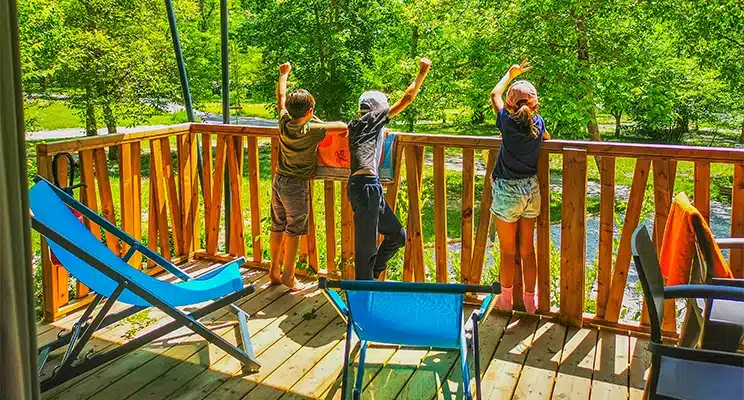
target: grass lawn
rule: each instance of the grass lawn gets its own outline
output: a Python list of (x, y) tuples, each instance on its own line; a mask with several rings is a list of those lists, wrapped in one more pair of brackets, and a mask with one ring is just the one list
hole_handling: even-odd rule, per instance
[[(242, 104), (243, 110), (231, 110), (231, 116), (255, 117), (260, 118), (272, 119), (276, 118), (273, 108), (267, 108), (266, 104), (259, 103), (255, 104)], [(222, 102), (209, 102), (197, 107), (198, 110), (215, 114), (222, 114)]]
[[(27, 105), (24, 111), (29, 130), (34, 131), (41, 131), (74, 128), (81, 128), (83, 124), (80, 119), (75, 110), (69, 108), (66, 102), (54, 100), (36, 100)], [(149, 116), (142, 125), (169, 125), (183, 123), (188, 121), (185, 111), (181, 111), (169, 114), (160, 112), (153, 110), (153, 115)], [(117, 122), (119, 126), (131, 126), (135, 124), (130, 120), (124, 119)], [(97, 115), (97, 121), (100, 129), (106, 126), (101, 115)]]

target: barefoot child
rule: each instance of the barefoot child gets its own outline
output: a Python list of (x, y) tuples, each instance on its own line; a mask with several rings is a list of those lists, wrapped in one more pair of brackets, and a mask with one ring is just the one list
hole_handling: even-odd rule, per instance
[(501, 271), (500, 276), (502, 291), (495, 306), (503, 310), (511, 311), (513, 303), (512, 289), (515, 272), (515, 258), (517, 251), (522, 261), (524, 289), (522, 294), (525, 308), (528, 313), (536, 313), (536, 302), (534, 290), (536, 279), (536, 261), (533, 238), (535, 221), (540, 211), (540, 196), (537, 175), (537, 164), (542, 141), (549, 138), (543, 118), (537, 113), (539, 103), (535, 87), (527, 81), (521, 80), (512, 84), (507, 93), (505, 105), (502, 99), (502, 95), (511, 81), (521, 74), (531, 69), (526, 59), (519, 65), (513, 65), (495, 87), (491, 93), (491, 103), (497, 116), (496, 123), (502, 134), (502, 142), (496, 165), (490, 177), (493, 184), (493, 200), (490, 211), (496, 216), (496, 225), (500, 246)]
[[(402, 98), (389, 108), (386, 94), (378, 91), (368, 91), (363, 93), (359, 100), (359, 118), (349, 122), (349, 145), (351, 156), (351, 174), (348, 184), (347, 193), (354, 213), (355, 233), (355, 279), (360, 280), (368, 280), (377, 279), (381, 272), (385, 270), (389, 260), (406, 242), (406, 231), (384, 199), (382, 187), (378, 178), (378, 171), (384, 137), (383, 132), (390, 119), (404, 110), (415, 98), (432, 63), (424, 57), (419, 64), (419, 71), (415, 80), (407, 89)], [(378, 248), (377, 244), (378, 234), (382, 234), (385, 238)]]
[[(308, 233), (309, 196), (311, 180), (315, 173), (317, 145), (328, 135), (347, 133), (347, 124), (340, 122), (317, 123), (313, 116), (315, 101), (313, 97), (308, 91), (299, 89), (286, 96), (287, 79), (292, 67), (287, 63), (280, 66), (280, 75), (277, 92), (277, 105), (279, 116), (280, 144), (277, 170), (272, 184), (270, 252), (271, 256), (270, 280), (272, 284), (283, 284), (294, 290), (300, 290), (299, 284), (295, 277), (295, 265), (300, 236)], [(279, 260), (283, 250), (283, 260)]]

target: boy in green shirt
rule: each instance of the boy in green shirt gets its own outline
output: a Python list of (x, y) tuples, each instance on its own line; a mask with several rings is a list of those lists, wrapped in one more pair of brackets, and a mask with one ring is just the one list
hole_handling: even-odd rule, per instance
[(347, 125), (342, 122), (322, 122), (314, 117), (315, 100), (307, 90), (299, 89), (286, 96), (287, 77), (291, 71), (291, 63), (285, 63), (279, 66), (280, 72), (277, 92), (280, 138), (278, 164), (272, 185), (272, 198), (271, 211), (272, 223), (270, 241), (271, 264), (269, 275), (272, 284), (284, 284), (292, 290), (302, 290), (295, 276), (295, 265), (300, 236), (308, 234), (308, 218), (311, 180), (315, 174), (318, 144), (328, 135), (347, 133)]

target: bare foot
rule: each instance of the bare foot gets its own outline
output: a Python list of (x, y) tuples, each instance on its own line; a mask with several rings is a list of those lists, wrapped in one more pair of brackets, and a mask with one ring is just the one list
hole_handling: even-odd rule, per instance
[(269, 271), (269, 275), (270, 285), (273, 286), (282, 284), (282, 277), (280, 272)]
[(286, 277), (282, 276), (281, 281), (282, 284), (286, 286), (291, 290), (289, 291), (296, 292), (301, 291), (304, 289), (304, 285), (299, 282), (296, 278), (297, 277)]

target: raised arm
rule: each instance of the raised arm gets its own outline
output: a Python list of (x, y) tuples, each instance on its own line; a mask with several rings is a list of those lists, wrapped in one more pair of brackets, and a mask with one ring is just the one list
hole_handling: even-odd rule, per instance
[(503, 96), (512, 80), (521, 74), (533, 68), (526, 63), (529, 61), (525, 58), (520, 65), (512, 65), (506, 73), (497, 84), (491, 92), (491, 101), (493, 109), (497, 113), (504, 108)]
[(287, 63), (279, 65), (280, 75), (278, 82), (277, 93), (277, 111), (280, 112), (286, 109), (286, 93), (287, 81), (289, 74), (291, 71), (291, 65), (288, 61)]
[(412, 103), (418, 93), (423, 82), (431, 66), (431, 61), (426, 58), (421, 58), (419, 65), (419, 71), (414, 81), (406, 90), (402, 98), (397, 101), (390, 109), (389, 114), (389, 118), (392, 118), (404, 110), (408, 105)]

